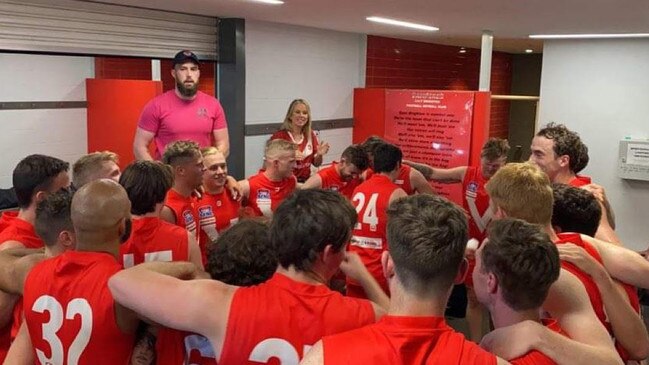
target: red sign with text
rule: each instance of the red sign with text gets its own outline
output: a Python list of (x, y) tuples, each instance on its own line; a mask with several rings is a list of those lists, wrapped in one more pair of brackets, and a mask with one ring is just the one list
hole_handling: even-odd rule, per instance
[[(385, 101), (385, 127), (384, 138), (388, 141), (397, 145), (403, 150), (404, 159), (424, 163), (433, 167), (442, 168), (449, 168), (469, 165), (469, 155), (471, 144), (471, 136), (475, 92), (418, 90), (386, 90)], [(441, 195), (461, 204), (462, 200), (462, 184), (450, 184), (432, 183), (435, 190)]]

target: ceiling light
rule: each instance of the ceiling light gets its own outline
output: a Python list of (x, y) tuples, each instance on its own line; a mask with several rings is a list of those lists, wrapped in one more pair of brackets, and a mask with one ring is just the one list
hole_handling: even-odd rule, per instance
[(531, 49), (527, 49), (526, 48), (525, 53), (529, 53), (527, 54), (532, 53), (533, 53), (533, 50)]
[(585, 39), (620, 38), (644, 38), (649, 37), (649, 33), (619, 33), (615, 34), (547, 34), (529, 35), (529, 38), (538, 39)]
[(366, 20), (380, 23), (392, 25), (405, 27), (428, 31), (438, 31), (439, 28), (431, 26), (420, 24), (402, 21), (387, 18), (377, 17), (367, 17)]
[(279, 5), (284, 4), (284, 1), (278, 0), (250, 0), (252, 1), (262, 3), (275, 5)]
[(458, 52), (459, 53), (463, 54), (467, 52), (467, 50), (463, 47), (462, 46)]

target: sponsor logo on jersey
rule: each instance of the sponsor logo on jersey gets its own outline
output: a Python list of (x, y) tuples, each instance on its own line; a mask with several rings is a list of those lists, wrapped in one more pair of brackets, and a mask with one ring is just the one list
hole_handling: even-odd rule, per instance
[[(271, 195), (269, 190), (265, 189), (259, 189), (257, 193), (257, 200), (271, 200)], [(278, 187), (277, 189), (279, 189)]]
[(185, 221), (185, 224), (188, 226), (193, 223), (194, 223), (194, 217), (191, 211), (192, 210), (186, 209), (188, 210), (184, 210), (182, 214)]
[(201, 206), (203, 207), (199, 207), (198, 214), (199, 212), (199, 219), (203, 219), (210, 218), (214, 216), (211, 206)]
[(395, 179), (395, 184), (399, 185), (403, 185), (404, 184), (404, 180), (402, 179), (397, 179), (396, 181)]

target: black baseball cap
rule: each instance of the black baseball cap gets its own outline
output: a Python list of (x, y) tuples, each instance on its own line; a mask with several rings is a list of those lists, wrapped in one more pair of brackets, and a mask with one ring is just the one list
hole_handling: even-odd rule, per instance
[(188, 50), (182, 50), (175, 55), (173, 61), (173, 66), (177, 65), (178, 64), (183, 64), (187, 62), (192, 62), (196, 64), (196, 65), (200, 65), (200, 63), (198, 57), (192, 52)]

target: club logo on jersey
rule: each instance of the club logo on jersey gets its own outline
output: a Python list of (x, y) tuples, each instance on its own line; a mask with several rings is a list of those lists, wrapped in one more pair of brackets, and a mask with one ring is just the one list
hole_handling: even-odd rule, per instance
[(185, 221), (186, 226), (188, 226), (193, 223), (194, 223), (194, 217), (191, 211), (192, 210), (184, 210), (182, 214)]
[(214, 216), (211, 206), (201, 206), (198, 211), (199, 215), (199, 219), (204, 220), (202, 219), (210, 218)]
[(216, 206), (219, 207), (223, 206), (222, 205), (222, 201), (221, 200), (217, 200), (216, 202)]
[(208, 117), (208, 113), (207, 108), (203, 107), (201, 107), (197, 109), (197, 116), (202, 118), (206, 118)]
[[(269, 190), (264, 189), (260, 189), (257, 193), (257, 200), (271, 200), (271, 195)], [(280, 188), (275, 188), (278, 189)]]

